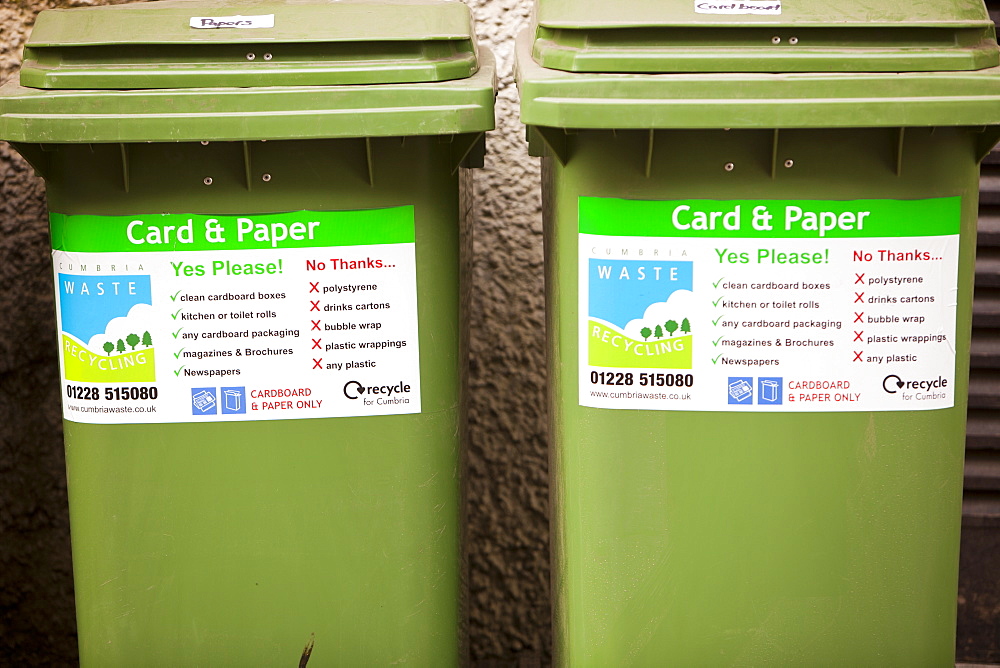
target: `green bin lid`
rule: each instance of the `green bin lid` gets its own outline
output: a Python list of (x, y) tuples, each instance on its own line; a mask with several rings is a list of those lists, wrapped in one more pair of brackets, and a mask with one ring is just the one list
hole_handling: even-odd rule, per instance
[(516, 78), (521, 101), (521, 121), (530, 126), (572, 129), (658, 129), (1000, 126), (1000, 53), (993, 26), (982, 0), (924, 0), (907, 4), (899, 0), (794, 0), (625, 0), (538, 0), (535, 25), (521, 33), (515, 42)]
[(169, 0), (158, 2), (43, 11), (26, 46), (21, 74), (0, 87), (0, 139), (17, 142), (56, 143), (333, 138), (478, 133), (494, 128), (495, 64), (489, 51), (476, 45), (469, 8), (458, 0)]
[(865, 72), (979, 70), (1000, 64), (994, 27), (982, 0), (921, 0), (915, 3), (898, 0), (791, 0), (538, 0), (533, 56), (543, 67), (576, 72)]
[(476, 48), (470, 13), (464, 3), (449, 0), (290, 0), (286, 2), (223, 0), (175, 0), (41, 12), (25, 48), (20, 80), (22, 86), (52, 89), (123, 89), (426, 82), (467, 78), (477, 71)]

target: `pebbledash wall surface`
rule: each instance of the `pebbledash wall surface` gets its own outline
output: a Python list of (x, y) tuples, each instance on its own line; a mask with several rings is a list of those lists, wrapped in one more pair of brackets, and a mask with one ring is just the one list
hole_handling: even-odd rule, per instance
[[(546, 440), (543, 288), (539, 162), (528, 157), (512, 77), (512, 37), (529, 22), (530, 0), (467, 0), (477, 18), (479, 35), (497, 55), (500, 74), (496, 131), (489, 134), (486, 169), (476, 171), (476, 217), (472, 306), (467, 546), (470, 566), (470, 648), (474, 665), (495, 667), (548, 665), (550, 658), (547, 444)], [(0, 142), (0, 665), (75, 665), (76, 641), (49, 246), (42, 181), (4, 144)], [(959, 608), (958, 660), (1000, 662), (1000, 595), (996, 581), (1000, 556), (1000, 420), (996, 370), (1000, 365), (1000, 296), (1000, 259), (1000, 158), (995, 152), (984, 167), (970, 408), (969, 458)], [(15, 74), (24, 41), (38, 11), (46, 8), (98, 4), (84, 0), (0, 0), (0, 81)]]

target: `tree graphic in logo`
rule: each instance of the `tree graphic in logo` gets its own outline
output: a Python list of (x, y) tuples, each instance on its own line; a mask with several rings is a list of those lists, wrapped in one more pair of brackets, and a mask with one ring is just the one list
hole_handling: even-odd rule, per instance
[(654, 336), (657, 340), (663, 338), (665, 331), (671, 338), (678, 329), (684, 334), (690, 334), (691, 330), (691, 325), (688, 318), (684, 318), (680, 324), (675, 320), (671, 319), (662, 324), (656, 324), (653, 329), (645, 325), (639, 332), (643, 336), (644, 340), (648, 340), (650, 336)]
[(140, 342), (148, 348), (153, 344), (150, 332), (145, 331), (141, 338), (136, 333), (130, 333), (123, 339), (118, 339), (117, 344), (109, 340), (104, 343), (102, 347), (109, 357), (116, 350), (120, 353), (125, 352), (125, 345), (129, 345), (133, 351)]

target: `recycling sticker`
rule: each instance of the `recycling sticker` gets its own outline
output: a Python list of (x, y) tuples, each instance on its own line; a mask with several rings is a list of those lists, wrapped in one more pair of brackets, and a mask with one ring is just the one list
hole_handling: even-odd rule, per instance
[(796, 201), (774, 200), (700, 200), (650, 201), (586, 197), (579, 199), (579, 403), (584, 406), (626, 409), (748, 411), (876, 411), (940, 409), (954, 406), (956, 303), (961, 202), (959, 197), (912, 200)]
[(150, 423), (261, 420), (417, 413), (421, 411), (413, 206), (373, 210), (232, 215), (158, 214), (108, 216), (51, 214), (64, 418), (89, 423)]

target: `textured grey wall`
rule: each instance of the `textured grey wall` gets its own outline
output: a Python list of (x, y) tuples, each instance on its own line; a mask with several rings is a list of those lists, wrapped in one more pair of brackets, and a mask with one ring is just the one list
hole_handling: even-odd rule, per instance
[[(59, 411), (51, 272), (44, 219), (43, 187), (28, 168), (0, 141), (0, 312), (4, 313), (0, 321), (0, 663), (35, 665), (69, 665), (76, 655), (66, 492)], [(0, 0), (0, 81), (14, 73), (24, 37), (37, 8)]]
[(497, 104), (497, 130), (489, 138), (486, 169), (477, 175), (478, 217), (474, 247), (475, 268), (472, 312), (470, 506), (469, 542), (472, 614), (471, 638), (474, 657), (498, 657), (536, 654), (545, 661), (550, 645), (547, 446), (546, 442), (544, 330), (544, 290), (538, 159), (529, 158), (518, 114), (516, 90), (513, 81), (513, 36), (528, 23), (531, 4), (528, 0), (470, 0), (482, 40), (495, 51), (501, 76)]
[[(477, 221), (471, 325), (472, 337), (469, 481), (470, 641), (473, 662), (496, 666), (546, 665), (550, 646), (550, 611), (548, 595), (547, 447), (545, 437), (543, 288), (538, 166), (527, 154), (517, 116), (511, 38), (528, 20), (530, 0), (467, 0), (477, 19), (481, 39), (497, 54), (501, 77), (497, 103), (498, 129), (489, 136), (486, 168), (477, 173)], [(72, 665), (76, 656), (68, 523), (59, 405), (53, 300), (42, 183), (6, 145), (0, 145), (0, 354), (0, 665)], [(0, 0), (0, 81), (15, 73), (23, 42), (37, 12), (45, 7), (102, 4), (83, 0)]]

